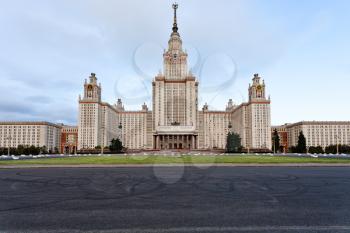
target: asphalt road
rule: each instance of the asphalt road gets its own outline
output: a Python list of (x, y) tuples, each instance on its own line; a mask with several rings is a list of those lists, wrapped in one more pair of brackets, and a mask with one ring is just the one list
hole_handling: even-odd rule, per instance
[(350, 232), (350, 168), (344, 167), (305, 167), (301, 168), (283, 167), (213, 167), (209, 168), (183, 167), (143, 167), (139, 168), (52, 168), (30, 169), (0, 169), (0, 232), (133, 232), (286, 232)]

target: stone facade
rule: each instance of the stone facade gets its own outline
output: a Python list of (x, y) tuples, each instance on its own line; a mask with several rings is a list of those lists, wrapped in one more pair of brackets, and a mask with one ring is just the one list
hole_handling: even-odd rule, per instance
[(78, 139), (78, 127), (76, 126), (70, 126), (62, 125), (61, 134), (61, 141), (60, 152), (64, 154), (75, 154), (77, 153)]

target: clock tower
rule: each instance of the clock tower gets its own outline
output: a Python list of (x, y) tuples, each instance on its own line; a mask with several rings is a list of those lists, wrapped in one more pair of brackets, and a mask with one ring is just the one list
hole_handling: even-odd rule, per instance
[(252, 85), (249, 85), (249, 90), (248, 88), (249, 94), (249, 101), (253, 101), (266, 100), (265, 89), (265, 84), (263, 79), (261, 83), (261, 77), (259, 77), (259, 74), (254, 74), (254, 78), (251, 80), (253, 81)]
[(83, 100), (87, 101), (96, 102), (101, 102), (101, 84), (98, 84), (97, 82), (97, 78), (95, 73), (91, 73), (91, 76), (89, 77), (89, 81), (85, 80), (84, 87), (84, 95)]

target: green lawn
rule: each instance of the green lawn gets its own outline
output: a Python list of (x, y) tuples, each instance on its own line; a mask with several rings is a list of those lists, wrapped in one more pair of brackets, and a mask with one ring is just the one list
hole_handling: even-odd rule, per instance
[(57, 158), (32, 159), (30, 160), (20, 160), (0, 161), (0, 166), (13, 165), (104, 165), (143, 164), (183, 164), (181, 163), (190, 164), (242, 164), (263, 164), (304, 163), (350, 163), (350, 159), (342, 158), (312, 158), (290, 157), (260, 156), (253, 155), (221, 156), (183, 156), (179, 157), (159, 156), (128, 156), (123, 155), (119, 156), (101, 157), (96, 156), (90, 157), (79, 157)]

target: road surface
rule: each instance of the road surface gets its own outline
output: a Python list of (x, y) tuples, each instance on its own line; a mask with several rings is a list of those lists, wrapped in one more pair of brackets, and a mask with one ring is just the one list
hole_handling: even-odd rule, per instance
[(155, 167), (87, 168), (0, 169), (0, 232), (152, 232), (287, 232), (350, 232), (350, 168), (344, 167), (213, 167), (183, 167)]

